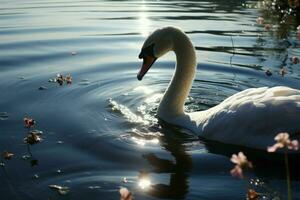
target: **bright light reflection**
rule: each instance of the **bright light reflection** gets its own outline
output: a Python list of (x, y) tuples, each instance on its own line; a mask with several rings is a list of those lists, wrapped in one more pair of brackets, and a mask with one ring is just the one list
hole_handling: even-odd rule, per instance
[(149, 88), (145, 86), (139, 86), (135, 88), (134, 87), (133, 91), (143, 92), (143, 93), (147, 94), (154, 93), (152, 92), (154, 91)]
[(154, 144), (158, 144), (159, 142), (160, 141), (156, 138), (153, 139), (149, 141)]
[(151, 24), (149, 18), (148, 20), (148, 15), (147, 11), (148, 9), (145, 4), (145, 1), (141, 1), (143, 2), (143, 4), (140, 9), (139, 16), (139, 26), (140, 32), (142, 35), (142, 36), (146, 37), (148, 34), (148, 32), (150, 25)]
[(147, 189), (151, 186), (151, 182), (150, 179), (146, 178), (141, 178), (138, 183), (138, 185), (141, 189), (145, 190), (143, 189)]
[(148, 143), (157, 144), (159, 143), (159, 140), (156, 138), (154, 138), (150, 140), (141, 139), (134, 137), (132, 137), (132, 140), (137, 144), (140, 146), (144, 146)]
[(146, 99), (145, 102), (149, 104), (150, 103), (158, 102), (161, 98), (162, 98), (163, 94), (155, 94), (151, 96)]
[(140, 146), (144, 146), (146, 144), (145, 140), (136, 138), (134, 137), (132, 137), (132, 140), (135, 142)]

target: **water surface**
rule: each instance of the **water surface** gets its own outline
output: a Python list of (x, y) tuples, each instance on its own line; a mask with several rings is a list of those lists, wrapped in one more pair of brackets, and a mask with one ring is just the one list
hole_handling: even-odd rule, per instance
[[(8, 150), (14, 153), (15, 157), (5, 163), (5, 167), (0, 169), (0, 185), (1, 199), (119, 199), (118, 189), (122, 186), (133, 191), (135, 199), (244, 199), (247, 189), (251, 187), (262, 193), (268, 199), (275, 197), (286, 198), (285, 172), (281, 161), (275, 163), (258, 160), (256, 169), (249, 174), (253, 184), (231, 177), (229, 172), (233, 166), (228, 157), (242, 149), (235, 147), (213, 143), (206, 143), (182, 130), (158, 122), (155, 115), (159, 101), (172, 75), (175, 56), (171, 53), (157, 62), (140, 83), (135, 77), (141, 64), (137, 57), (145, 37), (156, 28), (168, 25), (175, 25), (180, 27), (188, 34), (195, 46), (198, 60), (198, 72), (185, 108), (190, 111), (203, 110), (218, 104), (228, 96), (248, 88), (254, 87), (284, 85), (299, 89), (300, 65), (291, 64), (290, 57), (300, 55), (300, 42), (296, 37), (296, 28), (299, 23), (299, 16), (293, 11), (281, 16), (277, 16), (260, 6), (258, 2), (217, 0), (211, 1), (128, 1), (88, 1), (72, 0), (40, 1), (28, 0), (19, 2), (2, 0), (0, 11), (0, 112), (6, 112), (1, 114), (0, 151)], [(22, 142), (27, 132), (22, 122), (25, 116), (33, 117), (37, 122), (36, 128), (43, 131), (43, 141), (29, 148)], [(47, 80), (55, 78), (58, 73), (73, 75), (73, 84), (60, 86)], [(300, 196), (299, 170), (294, 170), (292, 185), (295, 199)], [(70, 192), (66, 195), (60, 195), (47, 186), (54, 184), (70, 187)], [(266, 22), (275, 26), (267, 32), (263, 26), (255, 23), (258, 16), (265, 17)], [(140, 183), (140, 178), (146, 178), (151, 181), (151, 187), (142, 189)], [(287, 73), (283, 77), (279, 73), (283, 66)], [(300, 168), (296, 160), (291, 164), (293, 168)], [(272, 76), (266, 76), (265, 70), (271, 70)], [(253, 160), (263, 152), (254, 152)], [(42, 85), (47, 90), (38, 90)], [(25, 159), (27, 154), (33, 157)], [(125, 176), (128, 182), (122, 181)]]

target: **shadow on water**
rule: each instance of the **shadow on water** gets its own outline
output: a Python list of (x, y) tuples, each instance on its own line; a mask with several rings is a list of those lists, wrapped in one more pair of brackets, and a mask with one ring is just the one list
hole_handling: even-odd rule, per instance
[[(192, 171), (193, 167), (193, 159), (190, 153), (190, 149), (187, 147), (187, 143), (198, 140), (183, 133), (186, 131), (168, 124), (162, 121), (158, 121), (161, 126), (161, 133), (163, 134), (160, 138), (161, 147), (172, 155), (173, 159), (160, 158), (160, 156), (154, 153), (148, 153), (143, 155), (143, 157), (152, 167), (151, 171), (141, 170), (140, 176), (152, 174), (160, 175), (164, 174), (168, 175), (167, 183), (162, 183), (152, 184), (150, 188), (145, 192), (150, 196), (163, 199), (185, 199), (187, 194), (190, 193), (190, 180), (193, 175)], [(227, 157), (229, 159), (232, 155), (242, 151), (253, 164), (253, 169), (248, 172), (249, 179), (245, 180), (248, 184), (247, 188), (256, 188), (257, 190), (261, 190), (267, 199), (274, 197), (282, 198), (283, 194), (272, 187), (269, 181), (286, 181), (286, 171), (284, 157), (283, 153), (268, 153), (267, 151), (254, 149), (241, 146), (224, 144), (219, 142), (206, 140), (202, 138), (199, 138), (201, 143), (204, 145), (209, 154), (211, 153), (215, 155)], [(300, 166), (300, 159), (298, 153), (293, 153), (288, 155), (289, 163), (289, 168), (292, 181), (300, 181), (300, 176), (299, 168)], [(230, 176), (229, 169), (226, 174)], [(297, 191), (294, 187), (293, 191)]]
[(151, 188), (147, 192), (149, 195), (160, 198), (181, 199), (185, 197), (189, 190), (189, 181), (188, 181), (193, 164), (192, 163), (192, 158), (187, 152), (186, 148), (183, 144), (182, 140), (179, 140), (173, 137), (168, 137), (167, 129), (163, 129), (165, 135), (160, 138), (161, 143), (163, 148), (171, 153), (175, 160), (174, 162), (170, 160), (160, 158), (152, 153), (143, 155), (143, 158), (146, 159), (153, 168), (150, 172), (159, 174), (166, 173), (170, 174), (169, 177), (169, 184), (159, 184), (151, 185)]
[[(150, 170), (140, 170), (140, 178), (144, 175), (160, 175), (167, 174), (167, 182), (152, 184), (150, 188), (145, 191), (150, 196), (163, 199), (184, 199), (189, 192), (190, 194), (190, 179), (194, 176), (192, 172), (193, 168), (193, 159), (186, 143), (198, 141), (194, 136), (187, 135), (188, 131), (170, 125), (160, 120), (159, 124), (161, 127), (160, 131), (162, 134), (159, 139), (162, 148), (171, 154), (173, 159), (169, 159), (161, 158), (157, 153), (151, 153), (143, 154), (143, 158), (151, 165), (152, 169)], [(286, 177), (286, 172), (284, 160), (284, 155), (281, 153), (273, 153), (271, 154), (263, 150), (258, 150), (241, 146), (224, 144), (219, 142), (211, 141), (200, 138), (200, 141), (205, 147), (209, 154), (211, 153), (215, 155), (227, 157), (229, 163), (229, 159), (232, 155), (242, 151), (253, 164), (254, 168), (249, 173), (249, 180), (244, 181), (249, 183), (248, 187), (259, 187), (260, 190), (264, 190), (266, 196), (271, 195), (279, 196), (281, 195), (268, 184), (269, 180), (276, 180), (285, 181)], [(289, 157), (291, 180), (296, 181), (300, 180), (300, 175), (299, 171), (300, 163), (299, 154), (290, 154)], [(267, 181), (261, 186), (254, 185), (250, 186), (251, 180)], [(228, 166), (224, 166), (228, 176), (230, 177), (230, 170), (226, 170)], [(217, 167), (222, 169), (222, 166)]]
[[(229, 158), (234, 154), (236, 154), (239, 152), (243, 152), (247, 157), (254, 165), (253, 171), (256, 176), (264, 178), (268, 178), (285, 179), (286, 177), (285, 168), (284, 153), (270, 153), (265, 150), (259, 150), (245, 147), (236, 145), (231, 145), (213, 141), (206, 140), (202, 138), (200, 139), (204, 142), (206, 147), (209, 152), (225, 156)], [(291, 177), (292, 180), (300, 180), (300, 174), (299, 170), (300, 164), (300, 160), (299, 153), (292, 153), (288, 156), (289, 158)]]

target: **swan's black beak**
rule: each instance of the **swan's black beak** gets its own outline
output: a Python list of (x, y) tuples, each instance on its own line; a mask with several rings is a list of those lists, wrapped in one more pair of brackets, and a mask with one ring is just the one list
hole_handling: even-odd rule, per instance
[(157, 58), (155, 58), (150, 56), (147, 56), (143, 57), (143, 63), (141, 68), (137, 75), (137, 78), (140, 82), (144, 76), (154, 63), (155, 62)]
[(142, 79), (147, 72), (151, 67), (153, 65), (157, 58), (154, 55), (154, 44), (151, 45), (147, 47), (142, 49), (141, 53), (139, 54), (139, 58), (144, 60), (141, 68), (137, 75), (137, 79), (139, 80), (143, 80)]

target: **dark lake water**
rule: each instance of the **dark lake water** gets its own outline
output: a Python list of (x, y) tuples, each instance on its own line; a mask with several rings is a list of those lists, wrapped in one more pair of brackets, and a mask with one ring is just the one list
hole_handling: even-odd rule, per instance
[[(198, 62), (198, 72), (185, 108), (190, 111), (202, 110), (216, 105), (234, 93), (253, 87), (284, 85), (300, 89), (300, 64), (292, 64), (290, 60), (291, 56), (300, 56), (300, 40), (296, 38), (296, 28), (300, 23), (298, 10), (290, 10), (284, 6), (282, 14), (276, 14), (275, 10), (258, 2), (232, 0), (192, 1), (151, 1), (143, 0), (139, 1), (119, 0), (96, 1), (64, 0), (46, 1), (26, 0), (22, 1), (0, 0), (0, 151), (11, 151), (16, 155), (0, 169), (0, 200), (37, 199), (119, 199), (119, 187), (126, 187), (133, 192), (135, 199), (245, 199), (247, 188), (253, 188), (261, 193), (264, 199), (286, 199), (286, 188), (285, 169), (282, 161), (270, 162), (257, 157), (265, 152), (250, 151), (249, 156), (256, 167), (249, 173), (250, 182), (232, 177), (229, 173), (233, 166), (229, 156), (242, 148), (212, 143), (205, 143), (179, 129), (158, 123), (155, 114), (160, 99), (173, 73), (175, 57), (172, 53), (160, 59), (140, 83), (135, 77), (142, 63), (137, 57), (147, 34), (157, 28), (168, 25), (176, 25), (186, 32), (196, 47)], [(37, 121), (36, 129), (43, 131), (43, 142), (29, 147), (22, 140), (28, 134), (23, 122), (24, 116), (30, 116)], [(299, 164), (296, 159), (291, 165), (292, 170), (292, 186), (294, 199), (300, 199)], [(59, 73), (64, 75), (71, 74), (73, 78), (73, 84), (60, 86), (56, 83), (48, 82)], [(52, 184), (70, 187), (70, 192), (63, 196), (48, 187)], [(257, 24), (256, 19), (262, 15), (267, 23), (273, 26), (270, 30), (265, 30), (264, 26)], [(141, 184), (141, 177), (148, 180), (152, 186), (143, 188)], [(283, 77), (279, 73), (283, 66), (287, 73)], [(266, 76), (265, 70), (271, 70), (272, 76)], [(122, 181), (125, 176), (128, 182)], [(42, 86), (46, 90), (38, 90)]]

